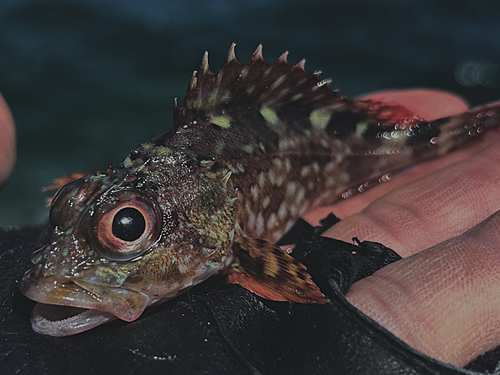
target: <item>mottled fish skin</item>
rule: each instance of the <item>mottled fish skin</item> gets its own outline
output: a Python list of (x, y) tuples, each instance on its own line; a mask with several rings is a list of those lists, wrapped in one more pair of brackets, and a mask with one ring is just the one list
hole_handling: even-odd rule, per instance
[[(50, 219), (55, 229), (51, 242), (33, 255), (34, 268), (23, 277), (20, 288), (26, 296), (41, 303), (74, 306), (108, 312), (126, 321), (135, 320), (147, 306), (172, 297), (218, 272), (227, 272), (229, 281), (239, 283), (263, 297), (279, 300), (324, 303), (324, 299), (301, 265), (271, 245), (306, 209), (334, 202), (347, 189), (410, 164), (445, 153), (500, 122), (500, 104), (492, 104), (449, 118), (428, 122), (401, 106), (369, 101), (350, 101), (328, 88), (329, 81), (321, 81), (318, 73), (305, 73), (303, 61), (294, 66), (288, 65), (285, 53), (272, 64), (264, 62), (260, 46), (245, 66), (235, 59), (233, 44), (218, 75), (210, 72), (206, 53), (199, 71), (193, 74), (182, 108), (174, 104), (174, 129), (138, 146), (115, 168), (84, 177), (63, 187), (53, 200)], [(141, 222), (139, 232), (115, 234), (115, 219), (127, 207), (144, 219), (128, 217), (123, 221)], [(36, 328), (42, 333), (56, 335), (71, 334), (53, 330)], [(87, 326), (74, 333), (93, 327)]]

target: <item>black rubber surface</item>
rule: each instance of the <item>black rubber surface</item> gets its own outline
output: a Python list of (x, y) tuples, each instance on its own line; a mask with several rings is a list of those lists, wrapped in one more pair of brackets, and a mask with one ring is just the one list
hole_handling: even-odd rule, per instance
[[(263, 300), (237, 285), (228, 285), (222, 277), (214, 277), (179, 297), (160, 306), (148, 309), (140, 319), (132, 323), (115, 321), (79, 335), (57, 338), (39, 335), (31, 330), (29, 317), (34, 304), (18, 292), (17, 283), (24, 271), (30, 267), (30, 253), (48, 240), (48, 226), (16, 229), (0, 229), (0, 374), (294, 374), (463, 374), (472, 372), (443, 364), (416, 352), (352, 306), (344, 299), (343, 294), (353, 282), (372, 273), (377, 269), (400, 258), (395, 253), (379, 244), (364, 242), (354, 245), (317, 236), (325, 228), (313, 228), (301, 221), (292, 232), (302, 234), (293, 253), (307, 266), (313, 278), (332, 302), (323, 306), (282, 303)], [(494, 369), (498, 359), (494, 353), (475, 363), (476, 370)], [(326, 228), (337, 220), (330, 216), (323, 224)]]

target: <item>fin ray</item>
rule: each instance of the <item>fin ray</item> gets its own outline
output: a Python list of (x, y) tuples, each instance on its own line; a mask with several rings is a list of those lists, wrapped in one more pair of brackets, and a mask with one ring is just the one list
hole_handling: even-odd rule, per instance
[(278, 247), (264, 240), (236, 236), (233, 245), (233, 249), (236, 259), (228, 273), (228, 282), (239, 284), (256, 294), (264, 298), (279, 301), (287, 301), (305, 303), (314, 303), (323, 304), (328, 301), (311, 279), (307, 272), (306, 267)]

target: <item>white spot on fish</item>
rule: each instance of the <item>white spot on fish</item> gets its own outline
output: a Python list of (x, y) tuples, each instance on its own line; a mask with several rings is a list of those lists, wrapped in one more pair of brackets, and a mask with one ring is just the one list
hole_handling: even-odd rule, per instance
[(350, 178), (350, 175), (346, 172), (342, 172), (339, 176), (339, 180), (344, 183), (348, 182)]
[(271, 200), (269, 196), (266, 196), (263, 201), (262, 205), (264, 209), (268, 207), (270, 204)]
[(357, 124), (355, 134), (358, 138), (361, 138), (365, 132), (368, 126), (369, 125), (365, 122), (362, 122)]
[(330, 188), (336, 185), (336, 178), (333, 176), (331, 176), (327, 178), (325, 182), (325, 187)]
[(258, 201), (259, 199), (259, 187), (257, 185), (253, 185), (250, 190), (254, 201)]
[(326, 164), (324, 168), (324, 172), (329, 173), (334, 171), (336, 164), (334, 162), (330, 162)]
[(288, 139), (280, 139), (278, 144), (279, 150), (284, 151), (289, 149), (293, 147), (293, 146), (292, 142)]
[(273, 169), (271, 169), (268, 171), (268, 175), (269, 181), (271, 184), (271, 185), (275, 185), (276, 183), (275, 177), (275, 173)]
[(276, 176), (275, 182), (276, 186), (281, 187), (283, 185), (284, 179), (282, 175), (277, 175), (279, 176)]
[(251, 207), (247, 207), (248, 213), (248, 219), (246, 225), (247, 226), (249, 230), (253, 230), (255, 226), (255, 219), (256, 221), (255, 213), (249, 208)]
[(283, 164), (282, 160), (279, 158), (275, 158), (273, 161), (275, 165), (278, 170), (282, 168)]
[(261, 236), (264, 232), (265, 222), (264, 224), (264, 219), (262, 213), (259, 213), (259, 214), (256, 221), (256, 234), (257, 236)]
[(252, 154), (254, 150), (252, 145), (248, 144), (249, 145), (245, 145), (242, 147), (243, 151), (244, 151), (249, 154)]
[(297, 193), (296, 202), (301, 204), (305, 196), (305, 191), (304, 187), (301, 186), (298, 191)]
[(295, 221), (294, 220), (290, 220), (286, 223), (284, 231), (286, 232), (294, 225)]
[(307, 165), (306, 165), (301, 168), (301, 177), (305, 177), (309, 174), (310, 170), (310, 167)]
[(278, 210), (278, 216), (280, 219), (284, 219), (287, 215), (287, 204), (284, 202), (282, 202)]
[(297, 186), (297, 184), (296, 183), (292, 181), (291, 183), (290, 181), (287, 187), (287, 195), (289, 196), (293, 196), (295, 193)]
[(269, 218), (267, 224), (267, 229), (269, 230), (273, 230), (271, 229), (275, 226), (276, 220), (276, 214), (274, 213), (272, 213)]
[(238, 163), (237, 166), (239, 172), (244, 173), (245, 171), (245, 167), (240, 163)]
[(310, 191), (314, 190), (315, 186), (315, 182), (314, 180), (310, 180), (308, 183), (308, 190)]

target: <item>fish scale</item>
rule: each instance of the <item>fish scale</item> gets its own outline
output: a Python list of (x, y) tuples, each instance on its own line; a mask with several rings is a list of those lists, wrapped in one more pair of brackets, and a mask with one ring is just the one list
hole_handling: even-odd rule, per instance
[(214, 274), (225, 274), (229, 282), (238, 284), (264, 298), (280, 301), (323, 304), (327, 301), (301, 264), (273, 244), (306, 209), (334, 202), (348, 189), (416, 162), (446, 153), (500, 123), (500, 103), (490, 104), (462, 114), (430, 122), (399, 105), (370, 101), (351, 101), (328, 88), (329, 80), (320, 80), (319, 73), (306, 73), (303, 61), (293, 66), (287, 63), (285, 53), (270, 65), (264, 61), (260, 45), (245, 66), (236, 61), (233, 44), (218, 75), (210, 71), (205, 53), (199, 71), (193, 73), (182, 108), (174, 101), (174, 128), (136, 147), (117, 167), (85, 176), (62, 187), (52, 200), (50, 218), (55, 230), (50, 242), (33, 256), (34, 267), (25, 274), (19, 286), (23, 294), (59, 312), (66, 306), (79, 307), (87, 310), (62, 320), (51, 318), (50, 308), (35, 308), (31, 324), (36, 332), (56, 336), (71, 335), (90, 329), (114, 318), (130, 321), (137, 319), (147, 307), (174, 297)]

